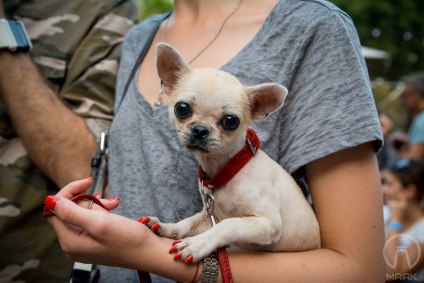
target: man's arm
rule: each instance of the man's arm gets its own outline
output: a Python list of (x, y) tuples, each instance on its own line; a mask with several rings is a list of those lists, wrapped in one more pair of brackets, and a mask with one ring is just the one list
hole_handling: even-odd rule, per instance
[[(75, 33), (68, 27), (64, 29), (64, 33), (74, 38), (75, 50), (71, 41), (64, 45), (60, 45), (62, 52), (69, 52), (73, 57), (69, 60), (64, 81), (58, 94), (49, 84), (33, 61), (30, 54), (22, 53), (12, 53), (7, 50), (0, 50), (0, 100), (3, 100), (16, 132), (34, 163), (51, 179), (60, 187), (73, 180), (88, 176), (90, 172), (90, 162), (95, 152), (97, 144), (95, 137), (103, 127), (107, 129), (113, 113), (113, 101), (117, 62), (123, 37), (138, 19), (136, 5), (130, 1), (122, 1), (112, 5), (108, 4), (104, 10), (105, 14), (99, 14), (91, 25), (87, 25), (85, 21), (77, 22), (73, 27), (86, 32)], [(53, 44), (61, 44), (59, 40), (54, 41), (49, 37), (44, 36), (42, 40), (46, 46)], [(0, 17), (4, 17), (3, 0), (0, 0)], [(113, 29), (108, 23), (114, 21)], [(102, 5), (97, 5), (101, 11)], [(43, 54), (43, 56), (50, 56), (51, 54)], [(54, 60), (57, 54), (52, 54)], [(34, 53), (36, 49), (34, 44)]]
[(40, 169), (60, 187), (61, 187), (73, 180), (79, 179), (90, 174), (90, 161), (95, 152), (97, 144), (93, 135), (86, 126), (83, 119), (72, 112), (60, 99), (48, 85), (44, 78), (40, 75), (29, 54), (23, 53), (12, 54), (7, 50), (0, 50), (0, 94), (3, 99), (18, 135), (22, 140), (31, 158)]

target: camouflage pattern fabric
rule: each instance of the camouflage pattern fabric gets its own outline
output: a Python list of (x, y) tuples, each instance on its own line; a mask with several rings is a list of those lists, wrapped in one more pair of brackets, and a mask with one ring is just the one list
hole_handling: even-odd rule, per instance
[[(74, 0), (70, 1), (50, 0), (4, 0), (6, 17), (23, 21), (34, 46), (31, 52), (33, 59), (40, 71), (60, 97), (74, 112), (84, 117), (88, 126), (97, 137), (103, 128), (109, 128), (112, 117), (116, 76), (122, 38), (138, 20), (138, 9), (131, 0)], [(42, 217), (43, 202), (46, 196), (57, 192), (58, 188), (37, 169), (28, 157), (25, 149), (11, 124), (7, 111), (0, 100), (0, 283), (9, 282), (68, 282), (73, 263), (62, 253), (53, 229), (48, 219)]]

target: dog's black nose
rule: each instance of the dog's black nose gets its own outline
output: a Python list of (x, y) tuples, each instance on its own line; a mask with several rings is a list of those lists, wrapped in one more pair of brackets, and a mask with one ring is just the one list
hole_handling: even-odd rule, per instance
[(197, 125), (193, 127), (191, 133), (192, 131), (192, 137), (198, 140), (203, 140), (208, 136), (210, 132), (208, 128), (205, 127), (200, 125)]

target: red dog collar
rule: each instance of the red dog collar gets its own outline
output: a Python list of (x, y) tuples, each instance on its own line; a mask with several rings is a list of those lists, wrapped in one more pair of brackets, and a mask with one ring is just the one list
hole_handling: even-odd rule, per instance
[(209, 179), (203, 171), (201, 166), (199, 164), (198, 170), (199, 178), (200, 182), (203, 182), (203, 185), (212, 190), (217, 189), (223, 186), (229, 182), (249, 161), (256, 153), (260, 146), (260, 142), (258, 136), (254, 130), (249, 128), (246, 134), (246, 145), (224, 166), (213, 178)]

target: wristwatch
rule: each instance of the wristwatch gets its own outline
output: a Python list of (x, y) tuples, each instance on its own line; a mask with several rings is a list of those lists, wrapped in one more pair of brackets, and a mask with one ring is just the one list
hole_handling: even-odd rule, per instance
[(25, 28), (21, 21), (17, 21), (4, 19), (0, 19), (0, 49), (8, 49), (12, 52), (25, 52), (29, 51), (32, 47), (32, 45)]
[(203, 272), (200, 277), (198, 281), (198, 283), (216, 283), (218, 278), (220, 267), (218, 258), (218, 254), (216, 250), (214, 250), (208, 257), (204, 258), (203, 262), (204, 260)]

